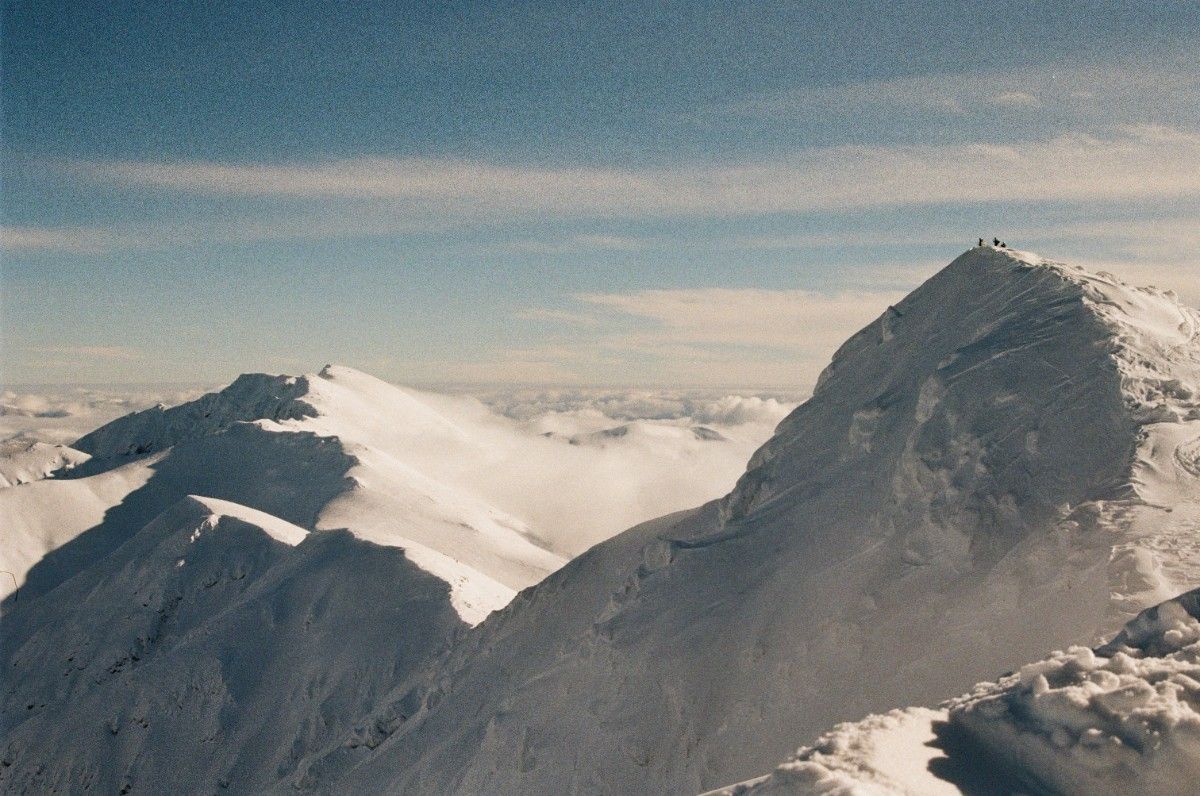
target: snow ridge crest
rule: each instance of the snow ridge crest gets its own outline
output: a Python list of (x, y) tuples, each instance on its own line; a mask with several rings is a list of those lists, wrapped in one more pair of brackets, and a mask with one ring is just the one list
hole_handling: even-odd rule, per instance
[[(914, 454), (924, 437), (937, 436), (936, 451), (925, 450), (923, 459), (953, 460), (982, 474), (997, 451), (978, 447), (996, 438), (993, 419), (1008, 423), (1003, 432), (1022, 441), (1025, 450), (1006, 450), (1007, 459), (1048, 461), (1070, 457), (1078, 433), (1066, 433), (1068, 398), (1088, 405), (1087, 413), (1120, 437), (1123, 445), (1107, 452), (1126, 464), (1124, 470), (1107, 471), (1073, 500), (1121, 495), (1135, 480), (1137, 429), (1149, 423), (1200, 418), (1196, 336), (1200, 317), (1168, 291), (1132, 287), (1107, 274), (1095, 274), (1025, 252), (979, 247), (965, 253), (842, 345), (822, 374), (812, 398), (781, 423), (774, 437), (753, 456), (743, 477), (721, 505), (725, 522), (742, 522), (818, 466), (832, 467), (873, 456), (890, 460), (892, 473), (903, 477), (905, 449)], [(1047, 435), (1048, 422), (1064, 433)]]
[(318, 415), (316, 408), (302, 398), (310, 392), (309, 377), (270, 376), (266, 373), (242, 374), (223, 390), (206, 394), (196, 400), (171, 408), (160, 405), (122, 417), (80, 438), (71, 446), (96, 458), (136, 457), (161, 451), (179, 443), (209, 435), (238, 422), (295, 420)]

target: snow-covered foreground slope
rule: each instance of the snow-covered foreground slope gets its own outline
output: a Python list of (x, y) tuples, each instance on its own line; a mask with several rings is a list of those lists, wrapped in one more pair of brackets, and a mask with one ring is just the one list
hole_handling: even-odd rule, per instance
[(1162, 292), (1141, 290), (1024, 254), (981, 248), (967, 253), (841, 347), (810, 400), (780, 425), (728, 498), (639, 526), (585, 553), (479, 627), (426, 674), (401, 683), (346, 742), (306, 761), (288, 786), (345, 792), (588, 793), (694, 792), (754, 776), (830, 725), (898, 705), (932, 704), (1054, 649), (1113, 632), (1136, 611), (1197, 581), (1196, 439), (1200, 437), (1198, 315)]
[(897, 794), (912, 796), (963, 794), (1052, 793), (1064, 796), (1170, 796), (1191, 791), (1200, 773), (1200, 589), (1148, 609), (1129, 623), (1113, 641), (1098, 648), (1073, 647), (1026, 666), (996, 683), (984, 683), (938, 709), (911, 708), (840, 725), (766, 776), (715, 791), (710, 796)]
[(961, 729), (966, 739), (1032, 789), (1075, 795), (1119, 796), (1136, 792), (1148, 796), (1170, 796), (1191, 790), (1200, 779), (1200, 620), (1200, 589), (1144, 611), (1111, 642), (1093, 651), (1079, 646), (1021, 668), (1018, 674), (978, 689), (950, 707), (951, 726)]

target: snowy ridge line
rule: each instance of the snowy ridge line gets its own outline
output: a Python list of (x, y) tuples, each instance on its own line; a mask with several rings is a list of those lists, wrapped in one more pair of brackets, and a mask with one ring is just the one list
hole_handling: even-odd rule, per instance
[[(517, 589), (538, 580), (564, 563), (523, 522), (498, 509), (472, 491), (434, 479), (392, 454), (387, 433), (469, 446), (477, 443), (419, 397), (354, 370), (328, 365), (315, 375), (294, 377), (245, 374), (224, 389), (172, 408), (159, 406), (112, 421), (75, 443), (93, 455), (91, 459), (45, 484), (42, 492), (58, 494), (58, 501), (83, 502), (88, 511), (62, 525), (27, 503), (45, 507), (41, 493), (10, 497), (16, 512), (13, 523), (25, 538), (11, 551), (18, 587), (28, 570), (41, 558), (109, 518), (108, 505), (87, 496), (107, 482), (141, 470), (152, 490), (193, 491), (239, 499), (316, 532), (344, 528), (373, 543), (404, 548), (412, 561), (451, 585), (453, 602), (467, 621), (474, 623), (509, 601)], [(211, 448), (208, 458), (220, 458), (242, 474), (213, 472), (211, 463), (191, 468), (171, 465), (174, 459), (195, 460), (200, 448)], [(270, 486), (281, 466), (290, 471), (291, 481)], [(295, 494), (295, 501), (280, 500), (271, 493)], [(139, 509), (152, 511), (168, 494)], [(134, 533), (137, 522), (119, 529), (120, 533)], [(192, 487), (200, 470), (208, 471), (198, 486)], [(78, 566), (95, 555), (76, 556)], [(273, 455), (285, 456), (287, 461), (271, 462)]]
[(1073, 266), (1050, 262), (1067, 280), (1082, 287), (1084, 304), (1111, 332), (1108, 352), (1117, 371), (1126, 406), (1137, 429), (1136, 444), (1131, 454), (1124, 494), (1117, 494), (1103, 513), (1124, 539), (1114, 549), (1108, 566), (1114, 612), (1109, 631), (1147, 606), (1193, 586), (1196, 580), (1188, 562), (1198, 558), (1196, 532), (1200, 530), (1200, 518), (1195, 517), (1196, 478), (1200, 473), (1191, 452), (1200, 447), (1200, 348), (1197, 344), (1200, 312), (1181, 304), (1173, 291), (1131, 286), (1109, 273), (1092, 274)]
[(265, 374), (243, 374), (227, 387), (175, 407), (157, 406), (119, 418), (80, 438), (71, 446), (98, 459), (136, 457), (163, 450), (176, 444), (212, 434), (234, 423), (261, 420), (284, 421), (316, 416), (316, 408), (301, 398), (310, 392), (309, 377), (270, 376)]

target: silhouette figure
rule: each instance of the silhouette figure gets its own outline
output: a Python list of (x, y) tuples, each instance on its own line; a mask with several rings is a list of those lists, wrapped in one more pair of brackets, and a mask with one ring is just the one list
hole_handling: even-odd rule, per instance
[(980, 237), (978, 240), (978, 244), (976, 244), (980, 247), (984, 246), (984, 242), (983, 238)]
[(993, 238), (993, 246), (1000, 246), (1001, 241), (997, 238)]

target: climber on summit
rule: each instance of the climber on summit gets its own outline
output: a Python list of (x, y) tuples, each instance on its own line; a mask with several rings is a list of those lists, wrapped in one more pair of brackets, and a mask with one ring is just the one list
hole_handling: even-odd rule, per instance
[(1001, 243), (999, 239), (997, 238), (993, 238), (993, 242), (992, 243), (993, 247), (999, 247)]
[(981, 236), (978, 240), (978, 244), (977, 245), (978, 247), (982, 247), (985, 245), (982, 237)]

